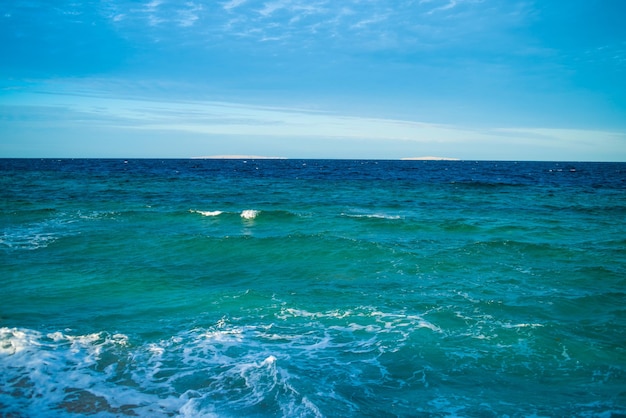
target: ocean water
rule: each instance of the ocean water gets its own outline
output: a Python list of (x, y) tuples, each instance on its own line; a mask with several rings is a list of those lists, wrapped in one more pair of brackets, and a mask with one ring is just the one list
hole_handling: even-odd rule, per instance
[(456, 416), (479, 417), (626, 417), (626, 163), (422, 161), (258, 160), (4, 160), (0, 161), (0, 417), (197, 417), (441, 417)]

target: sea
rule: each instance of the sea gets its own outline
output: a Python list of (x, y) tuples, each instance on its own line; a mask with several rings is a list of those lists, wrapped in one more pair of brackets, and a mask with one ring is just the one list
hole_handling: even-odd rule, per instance
[(0, 159), (0, 417), (626, 417), (626, 163), (561, 162), (208, 159)]

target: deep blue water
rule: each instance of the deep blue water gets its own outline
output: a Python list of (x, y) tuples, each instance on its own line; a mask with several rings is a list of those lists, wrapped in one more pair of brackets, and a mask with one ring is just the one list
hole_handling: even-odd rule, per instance
[(626, 415), (626, 163), (425, 161), (257, 160), (3, 160), (0, 168), (0, 417), (87, 416), (425, 417), (556, 416), (607, 417)]

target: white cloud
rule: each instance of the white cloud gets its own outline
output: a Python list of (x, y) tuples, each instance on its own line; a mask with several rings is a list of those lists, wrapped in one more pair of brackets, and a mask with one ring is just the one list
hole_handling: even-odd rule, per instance
[(199, 19), (199, 12), (203, 9), (202, 5), (198, 5), (192, 2), (186, 3), (187, 8), (179, 10), (178, 13), (179, 18), (178, 19), (179, 25), (182, 27), (188, 27), (193, 26), (195, 22)]
[[(265, 107), (223, 102), (132, 100), (86, 95), (17, 92), (9, 97), (0, 98), (0, 104), (20, 115), (1, 122), (0, 129), (18, 134), (35, 130), (70, 126), (77, 139), (88, 130), (115, 131), (132, 142), (136, 137), (147, 137), (145, 133), (174, 138), (187, 134), (199, 138), (224, 138), (224, 136), (246, 138), (247, 143), (259, 145), (270, 139), (276, 143), (289, 140), (291, 149), (313, 149), (320, 141), (328, 146), (318, 150), (318, 155), (333, 156), (332, 141), (378, 144), (375, 148), (384, 154), (389, 145), (401, 150), (427, 149), (446, 153), (459, 158), (527, 159), (550, 160), (624, 160), (626, 156), (623, 145), (626, 141), (626, 132), (574, 129), (519, 128), (476, 129), (448, 124), (423, 123), (418, 121), (354, 116), (292, 108)], [(282, 154), (281, 149), (275, 149), (273, 153)], [(377, 158), (374, 153), (367, 158)], [(409, 156), (399, 154), (396, 158)], [(387, 152), (386, 157), (395, 157)]]
[(153, 0), (147, 3), (146, 4), (146, 9), (150, 10), (154, 10), (163, 3), (161, 0)]
[(247, 0), (231, 0), (227, 2), (222, 4), (223, 9), (229, 11), (238, 7), (244, 4)]
[(431, 14), (435, 13), (452, 9), (457, 6), (457, 2), (454, 0), (449, 0), (447, 3), (441, 6), (436, 7), (432, 9), (426, 13)]
[[(183, 37), (188, 44), (212, 46), (226, 39), (249, 43), (280, 39), (282, 47), (300, 49), (304, 45), (324, 51), (331, 45), (333, 49), (414, 51), (424, 48), (440, 48), (468, 44), (477, 36), (482, 40), (471, 45), (493, 45), (485, 39), (502, 39), (501, 35), (526, 17), (527, 8), (522, 8), (519, 2), (503, 3), (490, 0), (382, 0), (373, 1), (345, 0), (339, 2), (327, 0), (223, 0), (214, 4), (195, 1), (150, 0), (139, 7), (131, 0), (120, 0), (119, 2), (105, 1), (102, 6), (104, 15), (114, 23), (124, 38), (143, 40), (147, 37), (158, 38), (166, 43), (169, 38), (174, 45)], [(169, 27), (182, 29), (177, 32), (155, 33)]]
[(374, 15), (370, 17), (364, 19), (357, 22), (352, 25), (351, 26), (352, 29), (360, 29), (364, 28), (383, 22), (388, 19), (388, 15), (386, 14), (384, 15)]
[(275, 11), (286, 8), (289, 2), (290, 1), (274, 1), (276, 2), (266, 3), (265, 2), (264, 6), (259, 12), (262, 16), (266, 17), (270, 17)]

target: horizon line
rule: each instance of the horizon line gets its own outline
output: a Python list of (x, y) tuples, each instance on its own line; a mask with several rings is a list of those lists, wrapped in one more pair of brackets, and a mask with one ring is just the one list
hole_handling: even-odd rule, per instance
[(545, 159), (541, 160), (527, 159), (493, 159), (477, 158), (413, 157), (386, 158), (358, 157), (353, 158), (343, 157), (278, 157), (235, 155), (227, 156), (185, 157), (158, 157), (154, 156), (144, 157), (117, 157), (113, 156), (105, 157), (89, 157), (85, 156), (63, 157), (0, 157), (0, 160), (95, 160), (99, 159), (104, 160), (119, 160), (123, 161), (134, 160), (199, 160), (203, 159), (224, 160), (326, 160), (349, 161), (453, 161), (466, 162), (470, 161), (479, 162), (542, 162), (565, 163), (616, 163), (625, 164), (626, 161), (616, 160), (553, 160)]

